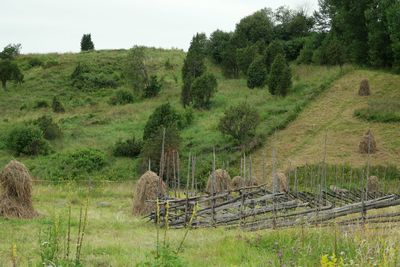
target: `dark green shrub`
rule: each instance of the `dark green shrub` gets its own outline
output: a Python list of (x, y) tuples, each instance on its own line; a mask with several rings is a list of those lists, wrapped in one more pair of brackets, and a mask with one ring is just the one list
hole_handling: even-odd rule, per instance
[(65, 111), (64, 107), (60, 100), (55, 96), (53, 99), (52, 104), (52, 108), (53, 112), (58, 113), (64, 113)]
[(36, 101), (34, 105), (34, 109), (47, 108), (49, 107), (49, 103), (45, 100), (40, 100)]
[[(147, 170), (149, 161), (150, 159), (151, 169), (157, 173), (160, 171), (160, 157), (162, 153), (163, 133), (164, 127), (158, 127), (154, 133), (144, 142), (143, 148), (141, 152), (141, 159), (140, 170), (143, 171)], [(164, 148), (165, 158), (172, 157), (172, 153), (179, 150), (180, 142), (180, 138), (179, 131), (175, 125), (171, 125), (167, 127), (166, 126), (165, 131)], [(167, 161), (165, 164), (165, 168), (164, 172), (165, 174), (167, 169), (172, 170), (172, 160), (169, 160), (169, 166), (167, 166)]]
[(192, 124), (194, 117), (194, 113), (192, 108), (186, 108), (184, 112), (181, 116), (181, 118), (178, 122), (178, 127), (179, 129), (183, 129), (183, 128), (187, 127)]
[(45, 115), (36, 120), (34, 123), (36, 125), (41, 129), (43, 133), (43, 137), (48, 140), (54, 140), (62, 137), (62, 132), (58, 124), (54, 122), (51, 116)]
[(210, 107), (211, 99), (217, 90), (218, 83), (216, 78), (213, 74), (209, 73), (204, 73), (204, 74), (195, 79), (192, 84), (191, 88), (191, 92), (193, 104), (195, 108), (208, 108)]
[(169, 57), (164, 64), (165, 69), (168, 70), (172, 70), (174, 67), (172, 63), (171, 64)]
[(266, 75), (267, 77), (267, 72), (264, 61), (262, 57), (258, 57), (254, 59), (254, 60), (251, 64), (248, 70), (248, 73), (247, 86), (252, 89), (258, 87), (263, 87), (265, 83)]
[(264, 59), (265, 65), (266, 66), (268, 72), (271, 68), (272, 64), (274, 61), (276, 56), (279, 54), (285, 55), (284, 46), (282, 41), (278, 40), (273, 40), (275, 41), (271, 42), (265, 51)]
[(282, 54), (278, 54), (280, 55), (277, 55), (272, 65), (270, 74), (269, 75), (268, 84), (269, 90), (272, 95), (278, 95), (285, 96), (288, 92), (288, 91), (292, 84), (291, 77), (291, 73), (290, 69), (285, 60), (284, 56)]
[(78, 63), (78, 64), (71, 75), (71, 82), (72, 86), (80, 90), (89, 91), (94, 89), (105, 88), (114, 88), (118, 87), (120, 80), (120, 76), (111, 69), (113, 68), (97, 66), (93, 66), (86, 64), (82, 63)]
[(85, 149), (80, 149), (76, 151), (70, 152), (64, 155), (61, 155), (60, 160), (60, 168), (64, 173), (65, 177), (75, 177), (79, 176), (83, 174), (88, 174), (97, 171), (101, 170), (106, 164), (106, 157), (105, 153), (99, 150), (95, 149), (87, 148), (83, 148)]
[(257, 110), (246, 103), (242, 103), (238, 105), (231, 107), (224, 112), (224, 116), (221, 118), (219, 123), (218, 128), (222, 133), (230, 136), (236, 141), (241, 144), (243, 144), (255, 135), (256, 128), (260, 122), (260, 118)]
[(156, 75), (154, 75), (150, 77), (150, 79), (149, 84), (145, 87), (143, 93), (143, 97), (148, 98), (154, 97), (158, 95), (162, 88), (162, 84), (161, 83), (158, 79)]
[(50, 153), (50, 148), (43, 136), (43, 133), (38, 126), (34, 125), (18, 125), (13, 128), (9, 133), (6, 142), (7, 148), (14, 152), (17, 156), (22, 155), (38, 155), (42, 154), (44, 155)]
[(244, 48), (240, 48), (236, 50), (236, 57), (238, 65), (243, 74), (247, 75), (250, 64), (252, 63), (254, 59), (257, 55), (257, 47), (254, 43), (254, 45), (248, 46)]
[(285, 42), (284, 45), (284, 52), (285, 56), (288, 61), (292, 61), (297, 59), (300, 53), (300, 52), (304, 46), (305, 42), (305, 38), (301, 37), (302, 38), (296, 38)]
[(117, 157), (128, 157), (133, 158), (138, 157), (142, 149), (143, 145), (142, 141), (136, 140), (134, 136), (133, 138), (122, 141), (122, 140), (117, 141), (117, 142), (114, 146), (113, 151), (113, 155)]
[(30, 59), (29, 57), (28, 64), (30, 68), (42, 66), (44, 65), (43, 61), (39, 58), (35, 57), (31, 57)]
[(134, 97), (132, 93), (126, 90), (119, 90), (115, 92), (115, 95), (110, 98), (109, 103), (109, 104), (114, 105), (123, 105), (131, 103), (135, 102), (134, 101)]
[(176, 127), (181, 119), (181, 117), (178, 113), (170, 104), (171, 103), (166, 103), (156, 108), (149, 118), (144, 128), (143, 140), (145, 141), (153, 135), (158, 132), (159, 128), (163, 128)]

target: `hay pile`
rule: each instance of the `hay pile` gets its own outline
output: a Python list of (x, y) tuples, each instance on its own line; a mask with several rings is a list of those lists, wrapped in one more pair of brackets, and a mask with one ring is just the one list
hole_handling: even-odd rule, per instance
[(235, 189), (239, 189), (246, 186), (246, 182), (244, 178), (240, 176), (235, 176), (232, 180), (232, 188)]
[(276, 174), (278, 185), (279, 192), (287, 192), (288, 190), (288, 180), (285, 174), (283, 173), (276, 173)]
[(364, 135), (362, 139), (359, 144), (359, 152), (362, 154), (368, 154), (368, 152), (371, 154), (376, 153), (377, 149), (377, 147), (375, 139), (370, 130), (368, 130)]
[(9, 218), (22, 218), (29, 219), (37, 216), (39, 214), (33, 209), (32, 198), (32, 179), (26, 166), (18, 161), (12, 160), (4, 168), (0, 175), (0, 182), (2, 190), (0, 197), (0, 215)]
[(380, 188), (379, 184), (379, 180), (377, 176), (370, 176), (367, 180), (367, 188), (368, 192), (374, 193), (379, 192), (379, 188)]
[(155, 203), (147, 202), (147, 200), (155, 200), (159, 197), (164, 197), (167, 193), (167, 188), (164, 182), (159, 178), (157, 174), (151, 171), (148, 171), (142, 175), (136, 184), (136, 189), (133, 201), (133, 214), (138, 215), (145, 215), (150, 213), (156, 210), (156, 206)]
[(367, 79), (365, 79), (361, 81), (358, 93), (360, 97), (361, 96), (369, 96), (371, 92), (370, 91), (369, 83)]
[(207, 180), (206, 192), (209, 193), (219, 193), (227, 190), (231, 190), (232, 186), (232, 183), (231, 178), (226, 170), (218, 169), (216, 170), (215, 171), (215, 180), (214, 191), (212, 186), (213, 180), (213, 174), (210, 175), (208, 181)]

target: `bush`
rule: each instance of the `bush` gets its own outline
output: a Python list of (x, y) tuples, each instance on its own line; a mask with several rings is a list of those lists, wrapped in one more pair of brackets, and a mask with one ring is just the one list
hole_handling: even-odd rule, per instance
[(291, 73), (290, 69), (285, 60), (284, 56), (280, 53), (275, 59), (272, 65), (270, 74), (269, 75), (268, 84), (269, 90), (272, 95), (278, 95), (285, 96), (288, 92), (288, 91), (292, 84), (291, 77)]
[(59, 61), (55, 59), (51, 59), (47, 60), (43, 65), (43, 69), (44, 67), (45, 69), (53, 67), (59, 65)]
[(172, 70), (174, 67), (172, 63), (171, 64), (169, 57), (164, 64), (165, 69), (168, 70)]
[(34, 109), (47, 108), (49, 107), (49, 103), (45, 100), (40, 100), (36, 101), (34, 105)]
[(253, 45), (245, 47), (246, 48), (240, 48), (236, 50), (236, 57), (239, 68), (245, 75), (247, 75), (249, 67), (257, 55), (257, 45), (253, 44)]
[(82, 63), (78, 63), (78, 64), (71, 75), (71, 82), (72, 86), (78, 89), (85, 91), (89, 91), (94, 89), (105, 88), (114, 88), (118, 87), (120, 79), (119, 75), (109, 68), (105, 67), (93, 66), (86, 64)]
[(52, 108), (53, 112), (58, 113), (64, 113), (65, 111), (64, 107), (60, 100), (55, 96), (53, 99), (52, 104)]
[(135, 102), (134, 101), (134, 97), (132, 93), (126, 90), (120, 90), (116, 91), (115, 95), (110, 98), (109, 103), (109, 104), (114, 105), (123, 105), (131, 103)]
[(14, 152), (17, 156), (22, 155), (41, 155), (39, 154), (45, 155), (50, 152), (50, 147), (46, 141), (43, 137), (43, 133), (38, 126), (34, 125), (18, 125), (13, 128), (9, 133), (6, 143), (7, 148)]
[(39, 58), (35, 57), (31, 57), (30, 59), (29, 57), (27, 64), (28, 62), (28, 65), (30, 68), (42, 66), (44, 65), (43, 61)]
[(246, 103), (242, 103), (237, 106), (234, 106), (225, 111), (224, 116), (220, 120), (218, 127), (221, 132), (230, 136), (234, 139), (241, 144), (243, 144), (255, 135), (256, 128), (260, 122), (260, 118), (257, 110)]
[(274, 40), (276, 41), (271, 42), (265, 51), (264, 62), (265, 60), (265, 66), (269, 72), (270, 69), (275, 59), (275, 58), (278, 54), (282, 54), (285, 55), (284, 47), (282, 41), (278, 40)]
[(36, 125), (41, 129), (43, 133), (43, 137), (48, 140), (54, 140), (62, 137), (62, 132), (58, 124), (56, 124), (53, 120), (51, 116), (45, 115), (36, 120), (34, 123)]
[(133, 158), (138, 157), (141, 151), (143, 145), (141, 141), (137, 141), (134, 136), (133, 138), (125, 140), (126, 141), (118, 140), (113, 149), (113, 155), (117, 157), (129, 157)]
[[(142, 171), (148, 170), (148, 164), (150, 159), (151, 166), (151, 170), (157, 173), (160, 171), (160, 157), (162, 153), (163, 131), (163, 127), (158, 127), (154, 133), (144, 143), (143, 148), (141, 152), (141, 162), (140, 166)], [(180, 142), (180, 138), (179, 131), (175, 125), (170, 125), (172, 126), (165, 127), (165, 131), (164, 148), (165, 158), (171, 157), (173, 152), (179, 150)], [(165, 170), (170, 169), (168, 170), (173, 170), (172, 160), (168, 160), (170, 162), (165, 162)], [(169, 166), (166, 165), (169, 163)]]
[(158, 95), (162, 88), (162, 85), (158, 80), (156, 75), (154, 75), (150, 77), (150, 81), (148, 85), (144, 88), (143, 95), (143, 97), (148, 98), (154, 97)]
[(214, 95), (217, 90), (218, 83), (216, 78), (213, 74), (209, 73), (205, 73), (199, 77), (194, 80), (191, 87), (191, 92), (193, 103), (195, 108), (209, 108), (210, 106), (212, 96)]
[(254, 59), (254, 60), (251, 64), (248, 70), (248, 73), (247, 86), (252, 89), (256, 87), (263, 87), (264, 85), (267, 74), (267, 71), (263, 60), (262, 57), (258, 57)]
[(178, 126), (180, 119), (181, 121), (181, 116), (177, 112), (168, 102), (156, 108), (149, 118), (144, 128), (143, 141), (147, 140), (153, 135), (158, 132), (159, 128), (166, 127), (164, 128), (174, 127)]
[(83, 149), (77, 150), (61, 156), (60, 164), (60, 168), (66, 176), (76, 177), (82, 174), (86, 174), (91, 173), (95, 171), (101, 170), (106, 164), (106, 157), (105, 153), (101, 151), (96, 149), (85, 148)]

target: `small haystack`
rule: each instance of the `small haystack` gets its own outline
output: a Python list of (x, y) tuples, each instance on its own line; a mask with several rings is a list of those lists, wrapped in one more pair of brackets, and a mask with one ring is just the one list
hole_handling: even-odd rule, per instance
[(288, 190), (288, 181), (286, 175), (283, 173), (276, 173), (276, 176), (279, 188), (278, 187), (280, 193), (281, 192), (287, 192)]
[(22, 218), (29, 219), (37, 216), (39, 214), (33, 209), (32, 198), (32, 179), (25, 165), (13, 159), (10, 163), (8, 163), (0, 174), (0, 182), (2, 190), (0, 197), (0, 215), (9, 218)]
[(240, 176), (235, 176), (232, 180), (232, 188), (235, 189), (239, 189), (246, 186), (246, 182), (244, 178)]
[(350, 192), (346, 189), (340, 188), (334, 185), (330, 185), (330, 187), (329, 187), (331, 191), (332, 191), (336, 194), (344, 194)]
[(211, 175), (210, 175), (207, 183), (206, 190), (207, 193), (219, 193), (224, 191), (229, 190), (232, 188), (232, 183), (231, 178), (226, 170), (218, 169), (216, 170), (215, 171), (215, 183), (213, 188), (212, 186), (214, 178), (212, 173)]
[(379, 188), (380, 188), (379, 184), (379, 180), (377, 176), (370, 176), (367, 180), (367, 188), (368, 192), (373, 193), (379, 192)]
[(359, 144), (359, 152), (362, 154), (366, 154), (370, 153), (371, 154), (376, 153), (377, 149), (377, 147), (375, 139), (371, 131), (369, 129), (364, 135), (362, 139)]
[(258, 179), (255, 177), (250, 178), (252, 179), (246, 179), (245, 184), (245, 185), (249, 187), (254, 186), (258, 186), (259, 184)]
[(164, 182), (159, 178), (157, 174), (151, 171), (148, 171), (142, 175), (136, 184), (136, 188), (134, 197), (133, 202), (133, 215), (145, 215), (150, 213), (156, 209), (156, 205), (152, 202), (148, 202), (148, 200), (155, 200), (159, 197), (164, 197), (167, 193), (167, 188)]
[(366, 79), (365, 79), (361, 81), (358, 93), (360, 97), (361, 96), (369, 96), (371, 94), (368, 80)]

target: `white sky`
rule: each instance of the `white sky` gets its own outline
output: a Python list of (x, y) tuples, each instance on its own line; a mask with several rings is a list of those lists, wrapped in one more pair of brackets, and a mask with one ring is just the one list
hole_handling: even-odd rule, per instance
[(275, 8), (284, 5), (294, 8), (306, 7), (310, 12), (318, 7), (317, 0), (277, 0), (273, 1), (251, 0), (114, 0), (110, 1), (102, 0), (1, 0), (0, 19), (0, 49), (10, 43), (22, 43), (22, 53), (69, 52), (80, 51), (80, 39), (84, 33), (91, 33), (96, 49), (106, 49), (129, 48), (135, 45), (141, 45), (168, 48), (174, 47), (187, 49), (193, 35), (197, 32), (204, 32), (208, 35), (216, 29), (227, 31), (234, 30), (236, 23), (245, 16), (265, 7)]

